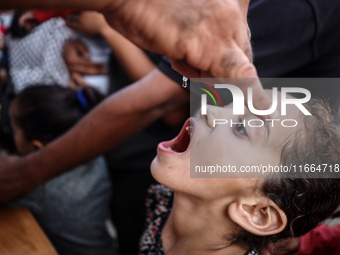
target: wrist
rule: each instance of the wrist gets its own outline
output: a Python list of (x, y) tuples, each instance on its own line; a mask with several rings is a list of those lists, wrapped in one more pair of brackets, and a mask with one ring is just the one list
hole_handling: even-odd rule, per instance
[(110, 26), (106, 24), (107, 25), (102, 26), (102, 27), (99, 32), (100, 36), (102, 36), (107, 42), (108, 38), (110, 38), (112, 36), (112, 32), (113, 30)]

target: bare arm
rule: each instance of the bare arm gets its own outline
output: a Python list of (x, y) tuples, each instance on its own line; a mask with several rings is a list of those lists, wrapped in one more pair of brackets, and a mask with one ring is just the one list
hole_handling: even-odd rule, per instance
[(102, 14), (94, 11), (83, 11), (82, 13), (69, 15), (66, 20), (68, 26), (84, 34), (93, 36), (94, 35), (99, 35), (104, 38), (111, 48), (114, 55), (129, 77), (131, 81), (137, 81), (143, 77), (156, 67), (153, 63), (142, 50), (111, 27), (108, 24)]
[[(251, 58), (252, 53), (247, 18), (249, 0), (188, 0), (184, 1), (176, 0), (172, 1), (166, 0), (102, 0), (98, 1), (88, 0), (29, 0), (14, 0), (1, 2), (0, 9), (9, 8), (74, 8), (86, 10), (96, 10), (102, 12), (111, 26), (141, 48), (155, 52), (174, 60), (175, 65), (180, 68), (180, 72), (188, 77), (193, 77), (188, 74), (194, 71), (203, 71), (215, 77), (231, 77), (235, 78), (244, 77), (257, 77), (257, 73)], [(252, 85), (254, 94), (254, 104), (257, 109), (268, 109), (271, 103), (259, 82)], [(247, 86), (241, 88), (246, 95)]]
[(108, 28), (107, 30), (103, 31), (103, 36), (111, 47), (116, 58), (124, 69), (127, 74), (132, 81), (135, 81), (140, 79), (152, 70), (155, 66), (151, 60), (147, 56), (143, 51), (116, 31), (112, 29)]
[(0, 181), (0, 201), (5, 202), (28, 192), (36, 186), (61, 173), (68, 169), (85, 162), (117, 145), (132, 134), (140, 130), (164, 114), (180, 106), (188, 101), (188, 93), (157, 69), (155, 69), (143, 79), (113, 95), (107, 99), (92, 111), (72, 129), (60, 138), (50, 144), (43, 149), (23, 158), (13, 157), (8, 157), (0, 158), (0, 168), (1, 172)]

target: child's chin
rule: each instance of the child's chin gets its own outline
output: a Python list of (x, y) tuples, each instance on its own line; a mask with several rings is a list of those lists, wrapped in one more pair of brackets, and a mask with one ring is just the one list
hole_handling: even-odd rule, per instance
[(160, 167), (158, 159), (158, 157), (156, 156), (151, 163), (150, 168), (151, 174), (155, 179), (155, 176)]

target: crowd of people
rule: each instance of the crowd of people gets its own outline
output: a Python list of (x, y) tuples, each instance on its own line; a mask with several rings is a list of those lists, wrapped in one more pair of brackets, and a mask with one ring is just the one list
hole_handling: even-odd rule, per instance
[[(340, 5), (329, 0), (329, 8), (320, 0), (298, 1), (267, 0), (183, 1), (171, 2), (160, 0), (107, 0), (99, 3), (92, 1), (60, 0), (55, 2), (14, 0), (0, 5), (0, 9), (14, 9), (10, 25), (4, 31), (1, 60), (7, 71), (6, 87), (11, 88), (10, 105), (5, 113), (10, 121), (17, 155), (0, 156), (0, 201), (8, 207), (28, 207), (59, 254), (158, 254), (294, 254), (298, 255), (339, 254), (340, 226), (329, 227), (322, 222), (337, 215), (340, 202), (340, 178), (329, 177), (275, 175), (268, 178), (190, 178), (190, 164), (194, 154), (196, 163), (202, 166), (213, 159), (220, 165), (301, 165), (315, 163), (336, 166), (340, 161), (340, 139), (338, 117), (340, 86), (323, 86), (317, 78), (314, 86), (307, 87), (314, 97), (326, 99), (330, 107), (320, 99), (303, 104), (312, 116), (304, 116), (292, 106), (287, 107), (287, 118), (299, 120), (300, 125), (290, 129), (275, 125), (257, 133), (241, 123), (246, 119), (259, 117), (247, 111), (234, 126), (214, 126), (212, 118), (233, 118), (232, 106), (218, 107), (208, 106), (207, 114), (197, 118), (190, 117), (190, 78), (205, 77), (253, 78), (240, 88), (245, 94), (249, 85), (253, 90), (255, 109), (267, 109), (271, 104), (269, 93), (263, 89), (274, 86), (264, 84), (257, 78), (278, 77), (333, 78), (332, 83), (338, 84), (340, 56), (337, 12)], [(279, 119), (277, 111), (268, 117)]]

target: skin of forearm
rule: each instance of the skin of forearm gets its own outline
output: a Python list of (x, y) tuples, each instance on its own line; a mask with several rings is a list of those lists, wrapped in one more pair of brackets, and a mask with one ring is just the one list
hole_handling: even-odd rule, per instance
[(31, 179), (37, 184), (43, 183), (49, 179), (63, 172), (89, 160), (107, 151), (122, 142), (131, 135), (145, 127), (161, 116), (187, 103), (189, 99), (186, 91), (159, 71), (155, 69), (143, 79), (132, 85), (111, 96), (93, 110), (68, 132), (60, 138), (48, 145), (43, 149), (34, 153), (27, 157), (22, 159), (28, 163), (26, 169)]
[(153, 63), (142, 50), (135, 45), (109, 26), (106, 26), (101, 33), (102, 37), (107, 41), (112, 50), (114, 55), (129, 77), (133, 82), (138, 80), (142, 78), (155, 68), (155, 66)]

